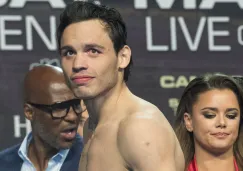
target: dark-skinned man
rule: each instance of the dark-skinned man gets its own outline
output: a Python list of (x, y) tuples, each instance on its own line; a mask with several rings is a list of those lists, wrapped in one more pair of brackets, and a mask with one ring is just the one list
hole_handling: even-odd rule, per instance
[(21, 144), (8, 148), (0, 153), (0, 170), (9, 171), (73, 171), (78, 170), (78, 164), (83, 146), (82, 139), (77, 133), (78, 128), (82, 111), (83, 110), (81, 106), (80, 99), (75, 98), (73, 94), (65, 83), (64, 75), (60, 68), (48, 65), (43, 65), (34, 68), (27, 73), (24, 82), (24, 113), (26, 118), (31, 122), (32, 132), (27, 135)]

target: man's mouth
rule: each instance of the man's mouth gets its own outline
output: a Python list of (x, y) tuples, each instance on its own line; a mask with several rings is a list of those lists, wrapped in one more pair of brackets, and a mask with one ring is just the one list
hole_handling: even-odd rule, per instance
[(73, 82), (77, 85), (85, 85), (86, 84), (94, 78), (95, 77), (87, 76), (76, 76), (71, 79), (72, 81)]
[(69, 141), (75, 139), (77, 132), (77, 128), (71, 128), (69, 129), (65, 129), (65, 130), (61, 132), (61, 137), (64, 139)]

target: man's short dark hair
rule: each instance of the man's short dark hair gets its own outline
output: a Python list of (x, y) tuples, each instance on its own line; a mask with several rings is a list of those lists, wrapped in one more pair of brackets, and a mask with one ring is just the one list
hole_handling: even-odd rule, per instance
[[(105, 23), (105, 26), (110, 37), (113, 43), (113, 46), (115, 50), (116, 54), (126, 45), (127, 35), (126, 26), (120, 14), (116, 9), (112, 8), (102, 5), (98, 5), (90, 2), (76, 1), (67, 6), (60, 16), (60, 23), (57, 29), (57, 35), (58, 49), (60, 49), (60, 43), (62, 35), (66, 27), (73, 23), (94, 19), (98, 19)], [(129, 64), (124, 70), (124, 80), (127, 81), (130, 74), (130, 68), (133, 63), (132, 58), (131, 59)]]
[(243, 89), (243, 76), (237, 75), (238, 76), (233, 76), (233, 78), (237, 81), (238, 85), (239, 83), (240, 85)]

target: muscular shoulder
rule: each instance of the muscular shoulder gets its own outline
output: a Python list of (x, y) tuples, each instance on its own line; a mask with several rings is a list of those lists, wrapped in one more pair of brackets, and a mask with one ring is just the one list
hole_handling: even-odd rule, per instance
[(144, 135), (142, 136), (147, 136), (151, 135), (151, 131), (153, 131), (154, 136), (155, 135), (159, 134), (159, 137), (164, 137), (168, 138), (168, 132), (173, 140), (174, 136), (174, 132), (170, 124), (165, 117), (161, 111), (155, 106), (150, 103), (146, 104), (138, 110), (135, 111), (129, 115), (120, 123), (119, 128), (118, 134), (123, 136), (127, 136), (128, 139), (130, 135), (135, 136)]
[(120, 123), (118, 134), (118, 147), (122, 155), (128, 166), (136, 170), (140, 170), (137, 168), (141, 168), (141, 170), (151, 170), (161, 167), (162, 163), (166, 162), (168, 158), (171, 162), (166, 166), (170, 167), (174, 167), (173, 165), (175, 150), (175, 135), (172, 128), (162, 113), (158, 108), (151, 104), (145, 104), (141, 109), (131, 114)]
[[(159, 129), (161, 133), (162, 132), (168, 132), (168, 131), (172, 133), (174, 132), (170, 124), (161, 111), (154, 105), (142, 99), (138, 99), (137, 101), (136, 108), (135, 106), (133, 111), (132, 109), (131, 111), (122, 121), (119, 127), (120, 133), (125, 133), (127, 129), (128, 129), (130, 133), (130, 128), (139, 128), (137, 131), (141, 132), (143, 131), (140, 131), (140, 127), (147, 128), (145, 127), (150, 127), (147, 129)], [(154, 126), (152, 127), (151, 128), (151, 123)]]

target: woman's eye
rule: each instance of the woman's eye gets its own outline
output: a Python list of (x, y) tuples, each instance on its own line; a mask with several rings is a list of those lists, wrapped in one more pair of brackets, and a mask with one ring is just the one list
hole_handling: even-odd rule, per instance
[(214, 114), (210, 114), (207, 113), (203, 114), (205, 118), (210, 119), (214, 118), (216, 115)]

